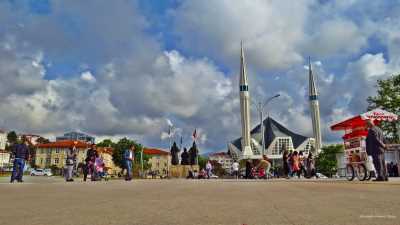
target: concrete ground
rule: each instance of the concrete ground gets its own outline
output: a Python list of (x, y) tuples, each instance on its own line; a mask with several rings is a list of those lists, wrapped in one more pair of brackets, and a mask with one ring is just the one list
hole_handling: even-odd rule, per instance
[(276, 180), (272, 181), (218, 180), (136, 180), (129, 182), (118, 180), (103, 182), (84, 182), (64, 183), (61, 178), (25, 177), (25, 183), (19, 184), (8, 184), (6, 178), (0, 178), (0, 225), (70, 225), (90, 225), (115, 224), (128, 225), (135, 224), (139, 225), (156, 224), (186, 225), (195, 224), (253, 225), (280, 224), (339, 224), (343, 225), (348, 224), (400, 224), (400, 180), (385, 183), (361, 182), (352, 182), (336, 180)]

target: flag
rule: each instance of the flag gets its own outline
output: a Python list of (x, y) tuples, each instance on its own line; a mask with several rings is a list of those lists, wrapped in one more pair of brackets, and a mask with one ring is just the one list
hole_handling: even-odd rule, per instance
[(193, 137), (196, 141), (197, 137), (197, 129), (195, 129), (193, 133)]
[(180, 141), (180, 145), (182, 148), (183, 142), (183, 137), (181, 135)]

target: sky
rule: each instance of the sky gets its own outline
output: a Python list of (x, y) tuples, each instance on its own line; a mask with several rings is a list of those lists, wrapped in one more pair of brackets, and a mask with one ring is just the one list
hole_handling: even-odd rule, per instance
[[(122, 137), (131, 138), (149, 147), (167, 148), (169, 144), (167, 133), (169, 124), (173, 124), (176, 141), (183, 137), (184, 146), (190, 146), (192, 132), (197, 129), (200, 152), (226, 151), (228, 142), (241, 136), (238, 80), (240, 61), (240, 41), (243, 40), (252, 101), (262, 101), (276, 94), (282, 95), (267, 105), (267, 113), (290, 129), (303, 135), (312, 136), (312, 129), (308, 98), (307, 59), (311, 58), (319, 89), (323, 143), (341, 143), (341, 133), (330, 132), (329, 127), (336, 122), (366, 111), (368, 96), (376, 95), (376, 81), (400, 73), (400, 0), (365, 1), (359, 0), (338, 1), (314, 0), (214, 0), (202, 1), (166, 0), (162, 1), (132, 0), (70, 0), (5, 0), (0, 2), (0, 128), (25, 133), (40, 134), (51, 139), (68, 131), (80, 131), (93, 135), (99, 140), (109, 138), (116, 140)], [(259, 123), (256, 110), (252, 107), (252, 127)]]

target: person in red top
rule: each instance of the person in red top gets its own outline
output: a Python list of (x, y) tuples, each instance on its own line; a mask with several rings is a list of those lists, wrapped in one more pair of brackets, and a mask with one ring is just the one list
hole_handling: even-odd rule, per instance
[(295, 174), (297, 173), (299, 177), (300, 173), (300, 161), (299, 156), (297, 151), (294, 151), (292, 155), (292, 173)]

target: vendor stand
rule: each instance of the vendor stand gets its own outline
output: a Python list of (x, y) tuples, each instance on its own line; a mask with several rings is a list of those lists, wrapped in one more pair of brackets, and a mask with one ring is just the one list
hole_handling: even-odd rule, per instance
[(373, 166), (371, 157), (368, 157), (366, 150), (366, 143), (365, 141), (368, 133), (368, 129), (366, 124), (366, 120), (372, 120), (376, 126), (382, 121), (395, 121), (399, 118), (397, 115), (386, 111), (381, 109), (377, 109), (370, 111), (351, 118), (338, 123), (331, 126), (331, 130), (335, 131), (344, 130), (346, 134), (342, 137), (344, 141), (344, 155), (346, 163), (346, 178), (350, 181), (354, 179), (357, 175), (358, 180), (362, 181), (371, 179), (375, 171)]

